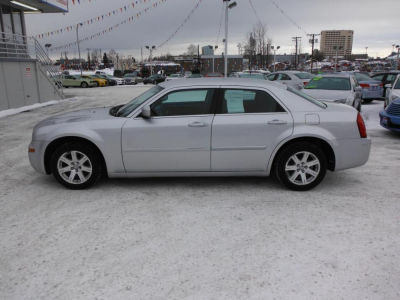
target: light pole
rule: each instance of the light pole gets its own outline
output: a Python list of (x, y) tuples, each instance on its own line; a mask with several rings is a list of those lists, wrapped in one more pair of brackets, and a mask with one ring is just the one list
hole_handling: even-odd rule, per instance
[(367, 59), (368, 57), (368, 47), (369, 46), (365, 47), (366, 51)]
[(49, 54), (49, 48), (53, 45), (51, 44), (47, 43), (49, 44), (45, 44), (46, 51), (47, 53), (47, 57)]
[[(149, 52), (149, 60), (151, 64), (152, 61), (152, 54), (153, 50), (157, 47), (153, 45), (154, 46), (145, 46), (147, 50), (148, 48)], [(151, 71), (151, 75), (153, 75), (153, 66), (151, 65), (150, 67)]]
[(214, 51), (212, 61), (212, 71), (214, 74), (215, 70), (215, 52), (218, 48), (218, 45), (215, 45), (214, 47)]
[(335, 46), (332, 48), (336, 51), (335, 64), (335, 72), (337, 72), (337, 66), (338, 54), (338, 50), (342, 50), (344, 48), (341, 46)]
[(275, 49), (275, 46), (271, 46), (271, 48), (274, 52), (274, 65), (273, 70), (275, 73), (276, 69), (276, 51), (280, 49), (280, 46), (277, 46)]
[(230, 0), (223, 0), (224, 3), (225, 1), (225, 49), (224, 68), (224, 77), (227, 78), (228, 66), (228, 21), (229, 9), (231, 9), (238, 5), (237, 4), (236, 1), (229, 4)]
[(82, 75), (82, 65), (81, 58), (80, 47), (79, 34), (78, 30), (79, 32), (79, 26), (80, 26), (84, 25), (82, 23), (78, 23), (76, 26), (76, 31), (77, 43), (79, 59), (80, 71), (81, 77)]

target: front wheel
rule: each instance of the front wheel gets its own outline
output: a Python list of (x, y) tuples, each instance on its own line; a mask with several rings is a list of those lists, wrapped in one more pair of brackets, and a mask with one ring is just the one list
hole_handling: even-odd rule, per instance
[(319, 184), (325, 176), (327, 167), (326, 157), (319, 147), (310, 143), (304, 142), (298, 142), (288, 146), (279, 153), (276, 161), (275, 168), (276, 175), (280, 182), (291, 190), (302, 191), (310, 190)]
[(51, 169), (54, 176), (61, 184), (70, 189), (85, 189), (95, 184), (101, 177), (103, 169), (101, 159), (97, 153), (96, 149), (86, 144), (74, 143), (66, 143), (58, 148), (53, 154), (51, 160)]
[(82, 88), (87, 88), (88, 86), (89, 85), (85, 82), (82, 82), (81, 85)]

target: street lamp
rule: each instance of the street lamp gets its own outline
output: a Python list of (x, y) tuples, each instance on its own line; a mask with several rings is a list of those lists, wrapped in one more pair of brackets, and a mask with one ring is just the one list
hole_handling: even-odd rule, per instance
[(341, 46), (333, 46), (333, 50), (337, 51), (336, 52), (335, 63), (335, 72), (337, 72), (337, 66), (338, 54), (338, 50), (342, 50), (344, 48)]
[(225, 49), (224, 68), (224, 77), (227, 78), (228, 66), (228, 19), (229, 9), (231, 9), (237, 6), (237, 5), (236, 1), (229, 4), (230, 0), (223, 0), (224, 3), (225, 1)]
[[(152, 54), (153, 50), (157, 47), (153, 45), (154, 46), (145, 46), (145, 48), (149, 50), (149, 60), (151, 64), (152, 61)], [(152, 64), (150, 67), (151, 71), (151, 75), (153, 75), (153, 69)]]
[(274, 65), (273, 70), (275, 73), (276, 69), (276, 51), (280, 49), (280, 46), (277, 46), (275, 49), (275, 46), (271, 46), (271, 48), (274, 52)]
[(215, 45), (214, 47), (214, 51), (212, 61), (212, 71), (214, 74), (215, 70), (215, 53), (218, 48), (218, 45)]
[(79, 59), (80, 71), (81, 77), (82, 75), (82, 66), (81, 57), (80, 48), (79, 33), (78, 33), (80, 25), (81, 26), (83, 26), (83, 23), (78, 23), (76, 26), (76, 31), (77, 43)]

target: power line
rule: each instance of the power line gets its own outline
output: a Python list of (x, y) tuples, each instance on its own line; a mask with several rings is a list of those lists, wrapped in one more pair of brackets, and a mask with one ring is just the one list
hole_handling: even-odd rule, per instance
[(259, 23), (263, 24), (263, 23), (259, 17), (255, 8), (253, 4), (252, 0), (248, 0), (250, 5), (252, 9), (254, 14), (259, 22)]
[(274, 0), (270, 0), (271, 3), (279, 10), (282, 15), (286, 17), (289, 21), (290, 22), (301, 31), (303, 31), (306, 35), (308, 34), (306, 30), (302, 27), (287, 14)]
[(157, 46), (157, 48), (161, 48), (162, 47), (175, 37), (177, 34), (184, 26), (190, 19), (191, 17), (195, 12), (198, 8), (200, 4), (203, 0), (198, 0), (198, 1), (194, 7), (192, 9), (184, 20), (172, 34), (164, 41)]
[(222, 25), (223, 19), (224, 5), (223, 3), (221, 7), (221, 12), (220, 17), (219, 26), (217, 38), (216, 44), (217, 46), (219, 41)]

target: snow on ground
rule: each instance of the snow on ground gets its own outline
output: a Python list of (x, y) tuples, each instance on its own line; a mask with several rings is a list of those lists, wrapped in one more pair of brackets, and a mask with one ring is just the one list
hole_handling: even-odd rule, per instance
[(258, 178), (191, 178), (119, 179), (107, 180), (87, 191), (73, 191), (63, 188), (52, 177), (38, 174), (30, 167), (27, 152), (33, 126), (40, 120), (52, 115), (83, 108), (124, 103), (147, 88), (141, 85), (122, 88), (110, 87), (94, 89), (67, 89), (65, 93), (78, 99), (0, 119), (0, 290), (0, 299), (253, 299), (400, 299), (400, 191), (398, 187), (399, 169), (400, 137), (383, 129), (373, 129), (374, 119), (382, 104), (378, 102), (363, 107), (372, 141), (371, 160), (364, 167), (328, 174), (324, 182), (313, 191), (301, 193), (286, 190), (272, 179)]

